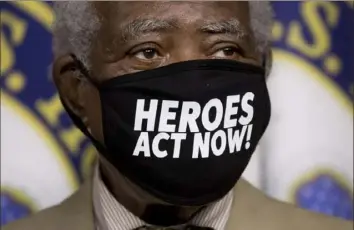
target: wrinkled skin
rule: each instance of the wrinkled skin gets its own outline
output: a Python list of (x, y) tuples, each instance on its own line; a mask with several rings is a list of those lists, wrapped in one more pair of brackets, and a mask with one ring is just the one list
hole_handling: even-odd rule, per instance
[[(96, 2), (92, 3), (101, 21), (101, 27), (96, 36), (89, 59), (91, 66), (90, 77), (98, 82), (126, 74), (155, 68), (177, 62), (198, 59), (229, 59), (261, 66), (261, 55), (256, 52), (253, 36), (250, 29), (249, 9), (247, 2), (204, 2)], [(72, 57), (68, 54), (56, 59), (53, 72), (55, 82), (59, 92), (65, 103), (83, 120), (94, 137), (103, 143), (102, 125), (100, 103), (100, 99), (96, 88), (85, 79), (77, 66), (61, 73), (64, 66), (74, 63)], [(100, 167), (107, 186), (116, 199), (135, 215), (140, 216), (148, 204), (166, 204), (165, 202), (154, 197), (144, 191), (121, 175), (108, 161), (100, 157)], [(238, 19), (241, 31), (211, 31), (200, 28), (207, 24), (224, 22)], [(168, 25), (168, 28), (137, 28), (133, 35), (128, 28), (129, 23), (136, 22), (138, 18), (140, 21), (149, 20), (157, 21), (162, 25)], [(180, 207), (180, 218), (187, 219), (201, 207)]]

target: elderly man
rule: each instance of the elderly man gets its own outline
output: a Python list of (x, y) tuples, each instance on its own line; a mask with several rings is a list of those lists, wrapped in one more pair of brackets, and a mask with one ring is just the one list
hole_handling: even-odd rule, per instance
[(113, 230), (158, 229), (273, 230), (348, 230), (353, 228), (352, 223), (312, 213), (269, 198), (240, 178), (269, 122), (270, 114), (270, 104), (265, 79), (271, 64), (269, 41), (272, 16), (269, 3), (264, 2), (59, 2), (55, 3), (56, 19), (54, 30), (55, 62), (53, 74), (62, 102), (73, 121), (92, 141), (99, 153), (98, 164), (94, 175), (72, 196), (59, 205), (9, 225), (4, 230)]

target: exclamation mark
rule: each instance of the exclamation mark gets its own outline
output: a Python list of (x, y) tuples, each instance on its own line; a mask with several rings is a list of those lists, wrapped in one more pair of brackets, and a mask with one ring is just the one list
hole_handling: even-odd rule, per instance
[(247, 134), (245, 146), (246, 149), (249, 149), (250, 145), (250, 141), (249, 143), (251, 137), (252, 131), (252, 129), (253, 125), (248, 125)]

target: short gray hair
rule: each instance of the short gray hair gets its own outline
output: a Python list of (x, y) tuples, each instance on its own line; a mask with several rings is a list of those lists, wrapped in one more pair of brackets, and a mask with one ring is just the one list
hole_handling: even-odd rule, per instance
[[(69, 53), (75, 54), (80, 61), (90, 69), (89, 57), (91, 45), (96, 33), (99, 29), (100, 25), (100, 21), (90, 2), (84, 1), (80, 1), (76, 2), (72, 1), (59, 1), (54, 3), (54, 9), (56, 17), (53, 27), (53, 44), (54, 54), (57, 56), (63, 55)], [(251, 28), (255, 38), (257, 51), (261, 53), (265, 53), (270, 45), (271, 35), (271, 29), (273, 17), (272, 9), (269, 1), (249, 1), (250, 7)]]

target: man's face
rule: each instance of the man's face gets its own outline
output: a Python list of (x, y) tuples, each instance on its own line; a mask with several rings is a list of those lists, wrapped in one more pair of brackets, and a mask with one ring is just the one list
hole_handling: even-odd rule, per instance
[[(91, 68), (91, 78), (99, 82), (126, 74), (152, 69), (177, 62), (200, 59), (227, 59), (259, 65), (261, 61), (260, 55), (256, 51), (250, 25), (248, 2), (97, 2), (92, 4), (101, 20), (101, 26), (92, 46), (92, 51), (90, 56)], [(99, 97), (95, 87), (75, 77), (74, 71), (59, 74), (61, 67), (73, 61), (69, 56), (57, 60), (54, 73), (59, 92), (72, 110), (84, 120), (95, 138), (103, 142)]]

